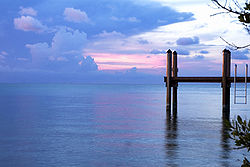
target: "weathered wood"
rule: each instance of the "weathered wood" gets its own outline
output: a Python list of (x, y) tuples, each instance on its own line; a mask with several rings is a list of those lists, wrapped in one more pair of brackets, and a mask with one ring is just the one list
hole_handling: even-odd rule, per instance
[[(200, 83), (204, 82), (219, 83), (222, 81), (222, 77), (173, 77), (172, 80), (174, 82), (202, 82)], [(165, 83), (166, 81), (166, 76), (165, 78)]]
[[(176, 117), (177, 115), (177, 92), (178, 82), (172, 82), (173, 84), (173, 116)], [(173, 53), (173, 63), (172, 61), (173, 71), (172, 76), (175, 77), (177, 77), (178, 70), (177, 63), (177, 53), (175, 50)]]
[(172, 52), (173, 51), (169, 50), (167, 52), (167, 77), (166, 83), (167, 89), (166, 105), (166, 110), (168, 115), (170, 116), (171, 114), (171, 75), (172, 59)]
[[(230, 91), (231, 83), (234, 82), (234, 78), (235, 77), (230, 77), (231, 69), (231, 52), (227, 49), (223, 50), (223, 60), (222, 73), (222, 77), (178, 77), (177, 74), (178, 70), (177, 65), (177, 54), (175, 51), (173, 54), (173, 65), (171, 61), (172, 57), (172, 51), (168, 49), (167, 56), (167, 75), (168, 76), (164, 77), (164, 82), (166, 82), (167, 90), (167, 110), (170, 114), (171, 112), (171, 87), (173, 87), (173, 106), (174, 114), (177, 114), (177, 91), (178, 83), (181, 82), (191, 82), (212, 83), (221, 83), (222, 89), (222, 109), (223, 119), (225, 119), (229, 120), (230, 116)], [(238, 84), (238, 82), (244, 83), (245, 82), (250, 83), (250, 77), (237, 77), (235, 80)], [(173, 76), (171, 76), (171, 63), (173, 67)], [(246, 68), (246, 72), (247, 74), (247, 70)]]
[[(175, 82), (188, 82), (193, 83), (191, 82), (209, 83), (221, 83), (222, 81), (222, 77), (172, 77), (172, 81)], [(245, 77), (237, 77), (236, 80), (236, 82), (244, 83), (245, 81)], [(234, 82), (234, 78), (233, 77), (229, 77), (228, 76), (227, 81), (231, 83)], [(250, 83), (250, 77), (247, 77), (247, 82)], [(164, 79), (165, 83), (167, 81), (166, 76)]]
[[(236, 80), (236, 82), (244, 83), (245, 81), (245, 77), (237, 77)], [(233, 81), (234, 79), (235, 78), (231, 77), (227, 79), (229, 80), (228, 81), (232, 83), (233, 82), (235, 81)], [(250, 77), (247, 77), (247, 83), (250, 83)]]
[(228, 77), (230, 77), (230, 73), (231, 69), (230, 70), (231, 58), (231, 54), (229, 50), (224, 49), (223, 52), (223, 59), (222, 76), (222, 109), (223, 119), (225, 119), (229, 120), (230, 114), (230, 81), (228, 81)]

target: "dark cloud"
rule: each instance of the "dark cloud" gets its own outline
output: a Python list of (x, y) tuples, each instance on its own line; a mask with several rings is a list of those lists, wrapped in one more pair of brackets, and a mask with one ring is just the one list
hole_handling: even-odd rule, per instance
[(201, 50), (200, 53), (203, 54), (208, 54), (210, 52), (206, 50)]
[(129, 73), (134, 73), (138, 70), (137, 69), (136, 67), (132, 67), (132, 68), (126, 71)]
[[(132, 0), (100, 0), (96, 1), (90, 0), (74, 0), (70, 1), (66, 0), (46, 0), (41, 2), (37, 9), (40, 13), (48, 18), (53, 16), (53, 23), (58, 25), (65, 24), (68, 26), (73, 26), (73, 28), (77, 28), (81, 27), (81, 30), (85, 32), (90, 36), (100, 33), (105, 30), (108, 32), (116, 31), (124, 34), (129, 35), (135, 34), (151, 30), (159, 26), (164, 25), (191, 20), (193, 15), (192, 13), (178, 12), (171, 8), (167, 6), (163, 6), (159, 3), (156, 2), (138, 3)], [(80, 25), (78, 24), (65, 23), (64, 17), (61, 17), (65, 9), (66, 8), (73, 8), (78, 9), (85, 12), (91, 22)], [(167, 20), (167, 22), (159, 22), (159, 20)], [(181, 20), (177, 19), (179, 18), (184, 18)]]
[(190, 55), (190, 52), (189, 51), (184, 49), (178, 49), (180, 48), (176, 49), (177, 54), (182, 55)]
[(188, 45), (199, 44), (199, 38), (195, 36), (196, 37), (190, 38), (192, 37), (187, 37), (179, 38), (176, 42), (177, 45)]
[(248, 50), (241, 50), (243, 51), (238, 50), (236, 51), (232, 51), (231, 56), (232, 54), (232, 59), (244, 60), (248, 60), (250, 58), (248, 56), (250, 53)]
[(144, 44), (142, 45), (146, 44), (150, 44), (149, 43), (148, 41), (143, 39), (139, 39), (138, 42), (140, 44)]
[(89, 71), (96, 71), (98, 70), (98, 66), (95, 62), (93, 58), (91, 56), (87, 56), (85, 59), (83, 56), (83, 58), (79, 63), (81, 70), (82, 71), (86, 71), (84, 72)]
[(163, 50), (153, 49), (151, 52), (150, 50), (150, 54), (165, 54), (167, 52)]

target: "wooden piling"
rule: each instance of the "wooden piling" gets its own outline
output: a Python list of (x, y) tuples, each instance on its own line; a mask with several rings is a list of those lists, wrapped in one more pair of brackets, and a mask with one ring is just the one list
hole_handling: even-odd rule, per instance
[[(178, 82), (173, 82), (173, 104), (172, 102), (173, 106), (173, 116), (176, 117), (177, 115), (177, 92)], [(173, 53), (172, 65), (173, 69), (172, 74), (173, 78), (177, 77), (178, 70), (177, 63), (177, 53), (175, 50)]]
[(223, 51), (223, 59), (222, 76), (222, 111), (223, 119), (225, 119), (229, 120), (230, 116), (230, 88), (231, 84), (229, 80), (230, 76), (231, 68), (231, 54), (229, 50), (225, 49)]
[(167, 52), (167, 70), (166, 72), (167, 80), (166, 84), (167, 88), (166, 106), (166, 110), (169, 117), (171, 114), (171, 77), (172, 79), (171, 75), (172, 59), (172, 51), (169, 49)]

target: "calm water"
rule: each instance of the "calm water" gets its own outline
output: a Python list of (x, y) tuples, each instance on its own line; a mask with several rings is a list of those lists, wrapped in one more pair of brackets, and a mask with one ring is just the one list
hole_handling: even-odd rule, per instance
[[(0, 84), (0, 167), (53, 167), (112, 166), (201, 166), (240, 166), (244, 151), (235, 150), (233, 141), (227, 138), (224, 132), (221, 116), (221, 90), (220, 85), (179, 85), (178, 118), (174, 120), (167, 120), (165, 113), (165, 85), (92, 85), (70, 84)], [(238, 114), (250, 118), (250, 105), (231, 105), (231, 118)]]

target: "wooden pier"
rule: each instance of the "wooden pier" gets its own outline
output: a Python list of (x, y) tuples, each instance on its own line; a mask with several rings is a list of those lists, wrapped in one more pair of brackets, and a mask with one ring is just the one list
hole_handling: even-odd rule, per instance
[[(173, 100), (173, 116), (175, 117), (177, 114), (177, 93), (178, 83), (181, 82), (190, 82), (211, 83), (221, 83), (222, 91), (222, 115), (223, 119), (225, 119), (229, 120), (230, 116), (230, 91), (231, 83), (234, 82), (234, 77), (231, 77), (231, 53), (229, 50), (225, 49), (224, 48), (223, 52), (222, 77), (178, 77), (177, 54), (177, 52), (173, 52), (170, 50), (167, 51), (167, 64), (166, 77), (164, 77), (164, 82), (166, 82), (167, 92), (166, 102), (166, 106), (167, 116), (170, 117), (171, 115), (171, 100)], [(250, 77), (244, 78), (246, 77), (237, 77), (235, 82), (240, 82), (244, 83), (245, 82), (249, 83), (250, 81)], [(173, 99), (171, 99), (171, 88), (173, 88), (173, 95)]]

